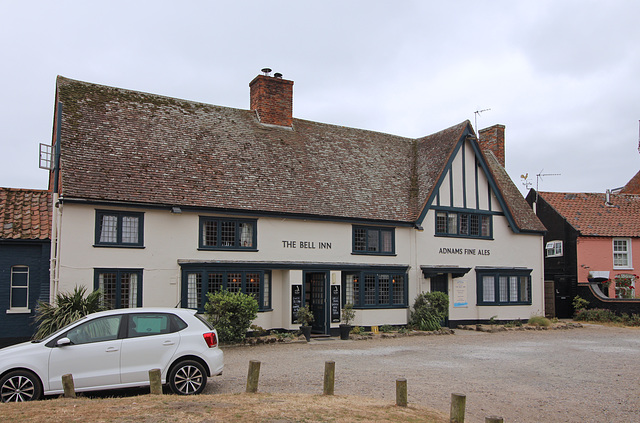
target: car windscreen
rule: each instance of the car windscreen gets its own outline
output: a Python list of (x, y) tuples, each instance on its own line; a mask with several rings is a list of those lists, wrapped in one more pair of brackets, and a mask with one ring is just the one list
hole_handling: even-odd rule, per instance
[(75, 324), (80, 321), (86, 319), (86, 316), (84, 316), (67, 324), (61, 328), (52, 333), (46, 335), (42, 337), (37, 339), (34, 339), (30, 342), (35, 343), (39, 343), (44, 341), (50, 338), (54, 338), (60, 334), (61, 333), (67, 330), (70, 326)]

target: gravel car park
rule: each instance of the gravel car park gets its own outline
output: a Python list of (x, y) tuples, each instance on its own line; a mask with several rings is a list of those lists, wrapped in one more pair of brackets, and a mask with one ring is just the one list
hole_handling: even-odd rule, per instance
[(640, 422), (640, 329), (586, 325), (582, 328), (568, 330), (524, 331), (486, 333), (457, 330), (455, 335), (408, 337), (363, 341), (313, 340), (309, 343), (271, 344), (252, 347), (229, 347), (225, 349), (225, 374), (220, 378), (211, 379), (205, 394), (244, 392), (249, 360), (261, 360), (259, 393), (322, 393), (324, 362), (332, 359), (336, 364), (335, 395), (364, 395), (392, 404), (395, 400), (395, 382), (397, 378), (407, 378), (409, 403), (424, 405), (448, 413), (451, 393), (464, 393), (467, 397), (467, 417), (469, 422), (483, 422), (487, 415), (500, 415), (508, 422)]

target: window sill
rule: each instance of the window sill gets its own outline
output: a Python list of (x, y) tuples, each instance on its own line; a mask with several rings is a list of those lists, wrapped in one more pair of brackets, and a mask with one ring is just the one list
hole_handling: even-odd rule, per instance
[(6, 314), (30, 314), (31, 312), (31, 310), (26, 308), (12, 308), (14, 309), (10, 309), (6, 310)]
[(494, 240), (493, 236), (471, 236), (465, 235), (449, 234), (445, 234), (437, 233), (433, 235), (436, 237), (450, 238), (467, 239), (487, 240), (492, 241)]
[(635, 269), (632, 267), (618, 267), (614, 266), (613, 269), (615, 270), (632, 271)]
[(402, 305), (398, 304), (393, 306), (377, 305), (355, 306), (353, 306), (354, 309), (363, 310), (370, 310), (391, 309), (405, 309), (409, 307), (408, 305)]
[(93, 247), (96, 248), (118, 248), (137, 249), (145, 249), (145, 245), (136, 245), (116, 244), (94, 244)]
[(199, 246), (198, 251), (222, 251), (243, 252), (257, 252), (260, 251), (256, 248), (216, 248), (200, 247)]
[(350, 254), (354, 255), (358, 255), (375, 256), (382, 256), (393, 257), (397, 257), (397, 254), (395, 253), (387, 253), (367, 252), (353, 252)]

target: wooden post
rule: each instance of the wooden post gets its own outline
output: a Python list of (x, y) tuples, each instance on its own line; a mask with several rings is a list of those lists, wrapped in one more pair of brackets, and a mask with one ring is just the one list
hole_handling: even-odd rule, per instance
[(158, 395), (162, 395), (161, 373), (161, 369), (153, 369), (149, 371), (150, 389), (150, 394)]
[(496, 416), (488, 416), (486, 417), (485, 418), (485, 423), (503, 423), (504, 421), (502, 417)]
[(73, 378), (72, 374), (66, 374), (62, 376), (62, 383), (64, 391), (64, 397), (67, 398), (76, 398), (76, 396)]
[(324, 384), (323, 395), (334, 395), (335, 373), (335, 361), (325, 361), (324, 380)]
[(450, 423), (464, 423), (465, 415), (466, 395), (458, 393), (452, 393), (451, 396), (450, 421)]
[(400, 378), (396, 380), (396, 406), (406, 407), (408, 403), (407, 400), (407, 380), (404, 378)]
[(250, 360), (250, 362), (247, 379), (246, 388), (246, 393), (256, 393), (258, 389), (258, 386), (261, 362), (256, 360)]

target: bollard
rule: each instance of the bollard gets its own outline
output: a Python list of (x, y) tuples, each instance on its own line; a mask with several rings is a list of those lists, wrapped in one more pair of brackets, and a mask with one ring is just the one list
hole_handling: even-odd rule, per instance
[(464, 423), (465, 415), (465, 411), (466, 397), (464, 394), (456, 393), (452, 393), (451, 396), (450, 421), (450, 423)]
[(149, 370), (150, 392), (150, 394), (157, 395), (162, 395), (161, 373), (161, 369), (153, 369)]
[(246, 393), (256, 393), (258, 389), (259, 375), (261, 362), (256, 360), (250, 360), (250, 362), (247, 379), (246, 388)]
[(407, 400), (407, 380), (404, 378), (400, 378), (396, 380), (396, 406), (406, 407), (408, 403)]
[(503, 423), (504, 421), (502, 417), (496, 416), (488, 416), (486, 417), (485, 418), (485, 423)]
[(66, 374), (62, 376), (62, 383), (64, 391), (64, 397), (67, 398), (76, 398), (76, 396), (73, 378), (72, 374)]
[(324, 378), (324, 382), (323, 395), (334, 395), (335, 371), (335, 361), (326, 361), (325, 363)]

